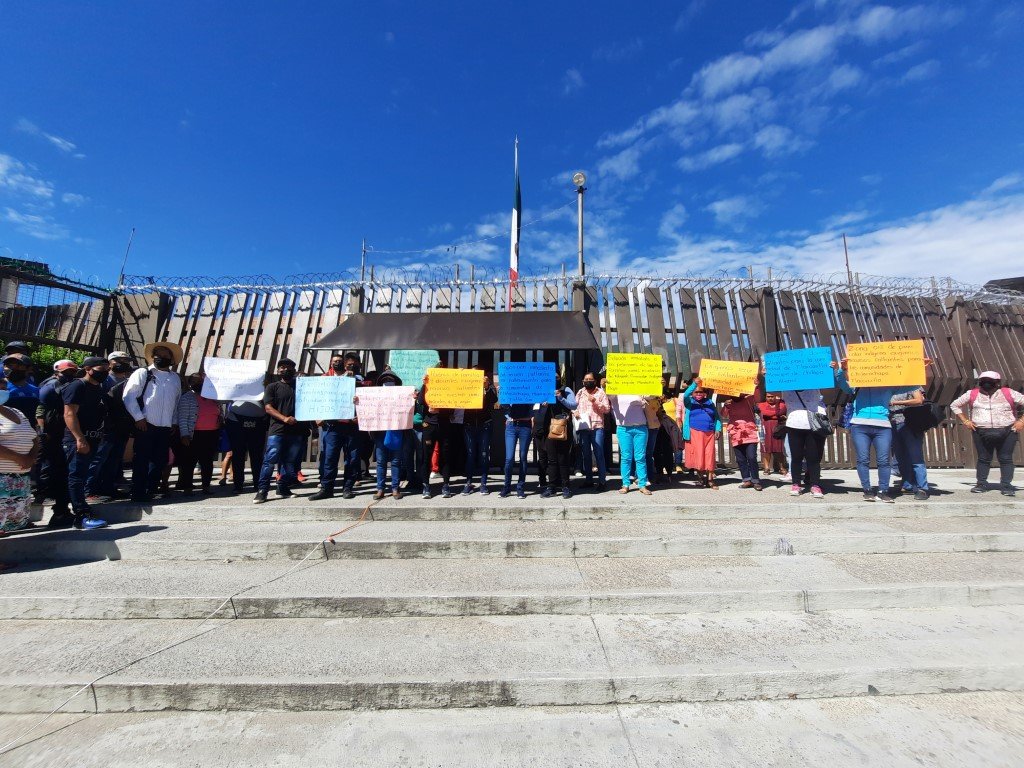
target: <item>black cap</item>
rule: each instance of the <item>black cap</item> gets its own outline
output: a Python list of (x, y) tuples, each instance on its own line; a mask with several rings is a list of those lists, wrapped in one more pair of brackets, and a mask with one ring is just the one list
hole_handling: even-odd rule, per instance
[(104, 366), (108, 365), (108, 361), (105, 357), (97, 356), (91, 356), (84, 359), (81, 367), (84, 368)]
[(9, 353), (3, 357), (2, 364), (6, 364), (10, 360), (16, 361), (27, 367), (32, 367), (33, 363), (31, 358), (27, 355), (20, 353)]
[(296, 362), (288, 358), (281, 358), (277, 363), (277, 367), (280, 367), (284, 365), (289, 365), (293, 367), (297, 367)]
[(26, 342), (22, 341), (13, 341), (6, 344), (5, 348), (5, 352), (10, 353), (14, 353), (29, 354), (30, 350)]
[(376, 376), (376, 384), (380, 386), (386, 383), (390, 383), (396, 386), (402, 386), (402, 380), (399, 376), (389, 369), (387, 369)]

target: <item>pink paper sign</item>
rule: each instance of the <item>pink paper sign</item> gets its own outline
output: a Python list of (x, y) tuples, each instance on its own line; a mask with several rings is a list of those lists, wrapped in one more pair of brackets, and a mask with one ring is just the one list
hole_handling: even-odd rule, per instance
[(380, 387), (361, 387), (356, 390), (356, 414), (360, 431), (372, 431), (403, 430), (412, 428), (413, 414), (415, 403), (415, 391), (414, 387), (398, 386), (382, 386)]

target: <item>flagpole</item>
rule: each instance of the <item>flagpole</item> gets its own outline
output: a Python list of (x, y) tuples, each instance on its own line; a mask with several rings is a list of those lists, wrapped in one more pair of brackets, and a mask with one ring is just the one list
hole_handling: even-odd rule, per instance
[(521, 193), (518, 166), (518, 136), (516, 136), (514, 146), (514, 171), (515, 181), (510, 240), (510, 253), (509, 286), (507, 305), (507, 311), (512, 311), (513, 305), (514, 293), (518, 283), (519, 269), (519, 246), (522, 215), (521, 206)]

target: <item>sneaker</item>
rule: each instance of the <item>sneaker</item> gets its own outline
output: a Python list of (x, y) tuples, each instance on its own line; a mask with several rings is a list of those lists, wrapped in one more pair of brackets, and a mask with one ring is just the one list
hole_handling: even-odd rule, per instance
[(349, 487), (345, 487), (343, 490), (341, 495), (343, 499), (351, 499), (355, 497), (353, 488)]
[(75, 520), (74, 516), (66, 512), (53, 512), (50, 519), (47, 524), (47, 528), (56, 529), (68, 528), (72, 526)]
[(472, 484), (467, 482), (462, 491), (462, 495), (469, 495), (473, 493), (476, 489)]
[(259, 504), (265, 503), (268, 499), (268, 495), (267, 491), (261, 490), (257, 491), (252, 503)]
[(448, 483), (444, 483), (442, 486), (442, 497), (448, 499), (453, 497), (454, 495), (452, 492)]
[(90, 516), (86, 514), (87, 515), (76, 516), (74, 520), (74, 528), (81, 530), (92, 530), (105, 527), (108, 525), (107, 521)]
[(796, 484), (792, 484), (790, 490), (790, 496), (797, 496), (801, 495), (802, 491), (801, 487)]
[(322, 488), (308, 498), (309, 501), (316, 501), (323, 500), (328, 498), (332, 498), (334, 494), (332, 489), (326, 488)]
[(1001, 495), (1009, 497), (1015, 497), (1015, 489), (1011, 487), (1012, 488), (1006, 488), (1001, 490)]
[(511, 490), (509, 486), (504, 486), (499, 493), (499, 498), (508, 498), (511, 494)]
[(386, 494), (383, 489), (378, 489), (375, 493), (373, 498), (376, 500), (381, 500), (385, 498)]
[(922, 489), (918, 489), (914, 494), (914, 500), (921, 501), (928, 500), (929, 496), (928, 492)]
[(875, 494), (870, 491), (863, 491), (863, 500), (867, 502), (875, 502), (878, 498)]
[(987, 484), (983, 483), (978, 483), (970, 489), (970, 493), (983, 493), (989, 491)]
[(892, 496), (886, 493), (879, 493), (877, 497), (878, 501), (883, 503), (894, 504), (895, 500)]
[(288, 498), (293, 496), (293, 494), (289, 488), (278, 488), (276, 491), (276, 495), (281, 498)]
[(421, 494), (423, 499), (431, 499), (432, 495), (429, 487), (424, 487)]
[(562, 495), (563, 499), (568, 499), (572, 497), (572, 492), (571, 487), (567, 486), (562, 489)]
[(431, 471), (429, 478), (432, 480), (437, 479), (441, 477), (440, 473), (436, 471)]
[(301, 470), (297, 472), (296, 477), (298, 482), (300, 483), (304, 483), (307, 479), (304, 473)]
[(516, 488), (517, 497), (521, 499), (525, 499), (526, 498), (526, 494), (525, 489), (521, 486)]
[(484, 496), (489, 495), (490, 492), (485, 484), (482, 484), (479, 488), (479, 493)]
[(792, 478), (791, 473), (787, 472), (787, 473), (783, 474), (781, 478), (782, 482), (792, 482)]
[(812, 498), (824, 498), (824, 493), (820, 486), (814, 484), (811, 488), (811, 494)]
[(550, 498), (555, 495), (555, 491), (550, 487), (545, 487), (541, 493), (541, 498)]
[(574, 477), (579, 478), (584, 476), (584, 473), (580, 471), (577, 471), (574, 473)]

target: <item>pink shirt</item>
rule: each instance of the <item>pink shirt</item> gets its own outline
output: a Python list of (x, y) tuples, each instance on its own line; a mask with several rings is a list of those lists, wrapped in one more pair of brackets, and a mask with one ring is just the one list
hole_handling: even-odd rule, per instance
[(590, 402), (591, 393), (582, 387), (576, 395), (578, 407), (574, 413), (581, 421), (586, 421), (592, 429), (603, 428), (604, 424), (604, 415), (610, 411), (611, 407), (608, 397), (601, 388), (597, 388), (593, 391), (594, 403)]
[(755, 403), (755, 397), (751, 395), (736, 401), (729, 401), (721, 405), (721, 412), (723, 419), (728, 419), (727, 430), (731, 446), (760, 442), (754, 413)]
[(219, 409), (216, 401), (201, 396), (197, 396), (198, 404), (198, 413), (195, 426), (195, 431), (202, 431), (215, 430), (219, 429)]

